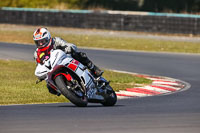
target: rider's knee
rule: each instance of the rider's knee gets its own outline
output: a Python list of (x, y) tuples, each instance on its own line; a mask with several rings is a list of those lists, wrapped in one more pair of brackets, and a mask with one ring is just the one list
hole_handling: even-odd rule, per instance
[(87, 58), (87, 57), (86, 53), (82, 52), (79, 53), (82, 58)]

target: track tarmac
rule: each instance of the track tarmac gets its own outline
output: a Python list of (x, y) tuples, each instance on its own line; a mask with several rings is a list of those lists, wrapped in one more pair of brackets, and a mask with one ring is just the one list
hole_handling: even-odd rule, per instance
[[(152, 75), (164, 76), (182, 80), (190, 84), (191, 88), (190, 89), (169, 95), (163, 95), (139, 98), (135, 98), (120, 100), (117, 103), (115, 107), (104, 107), (98, 104), (91, 104), (86, 108), (79, 108), (70, 103), (48, 104), (26, 105), (4, 106), (0, 106), (0, 133), (34, 133), (38, 132), (45, 133), (75, 133), (79, 132), (84, 133), (161, 133), (200, 133), (200, 103), (199, 105), (200, 97), (200, 70), (199, 72), (200, 64), (200, 55), (196, 54), (184, 54), (162, 53), (134, 52), (101, 50), (81, 49), (81, 50), (86, 52), (90, 58), (92, 60), (99, 66), (105, 68), (131, 72)], [(5, 59), (33, 60), (33, 54), (35, 47), (31, 45), (23, 45), (4, 43), (0, 43), (0, 58)]]

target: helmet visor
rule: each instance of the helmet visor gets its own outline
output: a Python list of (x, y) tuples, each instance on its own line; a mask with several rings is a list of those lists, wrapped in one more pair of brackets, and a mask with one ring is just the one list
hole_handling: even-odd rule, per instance
[(35, 45), (36, 43), (37, 48), (42, 48), (47, 46), (49, 42), (50, 41), (46, 38), (39, 40), (35, 40)]

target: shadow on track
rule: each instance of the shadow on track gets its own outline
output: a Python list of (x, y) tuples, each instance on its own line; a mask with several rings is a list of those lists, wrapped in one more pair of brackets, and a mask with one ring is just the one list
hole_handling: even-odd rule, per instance
[(110, 106), (96, 105), (89, 105), (86, 107), (78, 107), (74, 105), (62, 105), (57, 107), (68, 108), (112, 108), (126, 106), (124, 105), (120, 105)]

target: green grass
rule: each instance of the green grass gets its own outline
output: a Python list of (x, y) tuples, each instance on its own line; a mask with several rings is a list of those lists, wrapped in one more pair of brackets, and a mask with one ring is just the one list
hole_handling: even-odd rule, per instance
[[(200, 46), (199, 48), (200, 43), (194, 42), (181, 42), (175, 41), (157, 40), (151, 39), (131, 38), (116, 37), (97, 35), (82, 35), (74, 33), (75, 34), (71, 34), (64, 32), (66, 29), (58, 28), (60, 29), (56, 30), (56, 27), (50, 27), (50, 32), (52, 29), (52, 36), (57, 36), (61, 37), (69, 42), (76, 44), (78, 46), (96, 48), (116, 49), (121, 50), (133, 50), (146, 51), (165, 52), (169, 52), (190, 53), (200, 53)], [(5, 27), (9, 27), (9, 25), (0, 25), (0, 34), (1, 36), (0, 41), (3, 42), (24, 43), (26, 43), (33, 44), (32, 35), (34, 30), (30, 30), (29, 26), (24, 26), (23, 30), (19, 30), (18, 26), (18, 30), (15, 30), (17, 26), (14, 28), (9, 28), (9, 31), (7, 28), (3, 28), (3, 26)]]
[(34, 75), (35, 63), (30, 62), (18, 61), (12, 61), (8, 60), (6, 61), (0, 60), (0, 69), (1, 67), (0, 76), (0, 80), (0, 104), (16, 104), (35, 103), (39, 103), (58, 102), (63, 102), (66, 100), (62, 97), (58, 97), (58, 98), (49, 94), (47, 89), (45, 87), (45, 83), (42, 83), (37, 85), (35, 84), (36, 78)]
[(128, 50), (148, 51), (163, 52), (171, 52), (190, 53), (200, 53), (200, 43), (186, 42), (166, 41), (162, 40), (146, 39), (131, 38), (113, 37), (106, 37), (94, 35), (89, 35), (91, 36), (85, 35), (64, 35), (58, 34), (58, 36), (60, 36), (65, 39), (78, 45), (78, 46), (89, 47), (104, 48), (109, 49)]
[[(22, 104), (43, 103), (50, 103), (65, 102), (69, 101), (63, 96), (58, 97), (49, 93), (47, 88), (45, 82), (43, 82), (39, 84), (34, 84), (37, 79), (34, 75), (35, 68), (36, 66), (34, 62), (17, 61), (5, 60), (0, 60), (0, 69), (1, 67), (0, 76), (0, 105), (15, 104)], [(104, 76), (105, 78), (111, 81), (111, 86), (116, 90), (120, 90), (135, 86), (135, 84), (150, 84), (151, 82), (152, 81), (146, 79), (137, 77), (130, 74), (119, 73), (106, 70), (105, 69)]]

